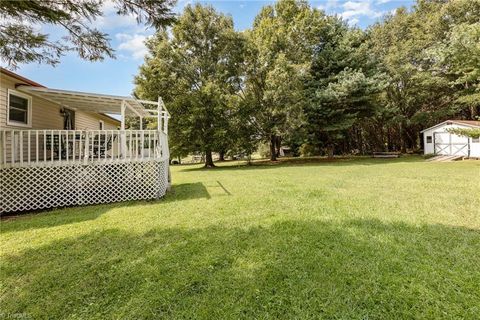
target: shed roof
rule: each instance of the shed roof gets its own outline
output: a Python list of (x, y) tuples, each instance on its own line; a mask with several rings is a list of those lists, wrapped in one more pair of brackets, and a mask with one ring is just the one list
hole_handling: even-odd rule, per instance
[(448, 120), (444, 121), (431, 127), (425, 129), (420, 132), (422, 133), (431, 129), (444, 125), (455, 124), (467, 126), (475, 128), (479, 127), (480, 129), (480, 121), (472, 120)]

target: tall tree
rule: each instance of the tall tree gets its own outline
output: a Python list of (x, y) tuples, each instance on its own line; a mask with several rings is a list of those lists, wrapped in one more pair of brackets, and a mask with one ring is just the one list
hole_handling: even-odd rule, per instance
[(255, 19), (253, 29), (246, 34), (249, 44), (246, 56), (245, 98), (251, 110), (249, 121), (253, 124), (258, 136), (265, 141), (270, 143), (271, 160), (276, 160), (277, 153), (275, 147), (279, 145), (279, 140), (298, 128), (302, 124), (304, 96), (301, 94), (303, 79), (309, 68), (314, 47), (315, 35), (323, 29), (324, 17), (321, 11), (311, 8), (306, 1), (281, 0), (273, 5), (264, 7)]
[[(404, 8), (397, 9), (395, 13), (386, 17), (385, 21), (374, 26), (369, 30), (371, 51), (379, 60), (378, 68), (389, 75), (390, 79), (386, 92), (386, 102), (385, 109), (392, 117), (386, 120), (397, 129), (401, 151), (418, 147), (418, 133), (421, 128), (453, 116), (464, 117), (470, 105), (465, 101), (458, 100), (458, 96), (464, 96), (469, 92), (475, 91), (474, 81), (463, 82), (464, 87), (455, 81), (462, 79), (467, 70), (459, 65), (453, 66), (454, 62), (446, 64), (438, 63), (451, 52), (456, 57), (450, 56), (455, 61), (462, 56), (458, 55), (462, 49), (455, 52), (453, 39), (447, 38), (454, 36), (456, 25), (464, 23), (472, 24), (477, 22), (480, 15), (480, 2), (467, 0), (447, 1), (419, 0), (410, 13)], [(433, 48), (440, 48), (447, 51), (435, 57), (432, 53)], [(476, 69), (471, 63), (475, 64), (474, 59), (464, 61), (471, 64), (468, 68)], [(441, 43), (448, 44), (442, 47)]]
[[(34, 62), (54, 65), (58, 64), (60, 57), (71, 51), (75, 51), (83, 59), (94, 61), (102, 60), (106, 57), (114, 57), (114, 51), (110, 45), (108, 35), (89, 25), (102, 14), (102, 6), (105, 0), (58, 0), (54, 1), (32, 0), (22, 0), (20, 1), (0, 1), (0, 58), (12, 69), (16, 69), (19, 63), (29, 63)], [(143, 23), (158, 29), (174, 22), (174, 14), (170, 11), (176, 0), (111, 0), (119, 15), (134, 15), (139, 23)], [(40, 24), (54, 25), (60, 27), (66, 32), (65, 36), (58, 40), (52, 40), (50, 36), (37, 30), (36, 25)]]
[(366, 117), (373, 115), (377, 104), (377, 98), (384, 89), (384, 76), (378, 73), (375, 67), (375, 60), (369, 57), (365, 42), (366, 37), (364, 32), (355, 28), (349, 28), (347, 24), (335, 17), (331, 17), (327, 20), (326, 31), (317, 35), (317, 45), (314, 52), (312, 65), (306, 87), (306, 91), (310, 102), (304, 107), (307, 118), (308, 143), (312, 145), (318, 151), (326, 149), (329, 156), (333, 156), (335, 147), (344, 142), (352, 127)]
[(462, 23), (454, 25), (448, 33), (446, 38), (441, 42), (433, 46), (429, 51), (432, 57), (435, 61), (433, 69), (448, 79), (450, 84), (455, 90), (455, 103), (466, 108), (460, 108), (468, 110), (467, 115), (470, 119), (476, 119), (480, 114), (480, 22), (474, 23)]
[(212, 151), (221, 151), (225, 146), (224, 142), (230, 139), (230, 119), (232, 112), (229, 97), (239, 92), (242, 81), (239, 72), (241, 65), (244, 39), (234, 30), (232, 18), (217, 12), (212, 6), (188, 5), (172, 29), (170, 34), (166, 32), (159, 32), (148, 44), (151, 55), (140, 69), (140, 74), (135, 78), (137, 95), (143, 98), (153, 99), (161, 94), (173, 116), (170, 125), (170, 140), (174, 149), (191, 152), (203, 152), (205, 156), (205, 166), (210, 167), (214, 166), (212, 155)]

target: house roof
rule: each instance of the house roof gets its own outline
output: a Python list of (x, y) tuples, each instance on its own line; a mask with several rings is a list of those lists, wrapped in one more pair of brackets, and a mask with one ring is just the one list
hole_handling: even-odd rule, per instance
[(32, 86), (39, 87), (45, 87), (45, 86), (19, 75), (2, 67), (0, 67), (0, 73), (2, 73), (6, 75), (21, 81)]
[(467, 126), (475, 128), (479, 127), (480, 129), (480, 121), (472, 120), (448, 120), (444, 121), (431, 127), (425, 129), (420, 132), (422, 133), (428, 130), (444, 125), (455, 124)]

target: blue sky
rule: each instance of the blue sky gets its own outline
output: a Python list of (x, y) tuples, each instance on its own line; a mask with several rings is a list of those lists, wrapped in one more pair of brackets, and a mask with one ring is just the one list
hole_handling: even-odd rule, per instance
[[(130, 95), (133, 89), (133, 78), (143, 61), (143, 57), (146, 52), (143, 42), (154, 31), (136, 24), (134, 17), (128, 16), (117, 16), (111, 3), (107, 2), (104, 9), (105, 15), (95, 22), (95, 26), (110, 35), (112, 47), (116, 50), (117, 59), (107, 59), (102, 62), (93, 63), (81, 60), (73, 54), (66, 55), (56, 67), (35, 64), (21, 65), (16, 72), (26, 77), (51, 88), (119, 95)], [(309, 2), (313, 7), (320, 8), (330, 14), (339, 14), (351, 24), (364, 28), (381, 19), (383, 15), (402, 6), (411, 7), (414, 2), (410, 0), (321, 0)], [(250, 0), (238, 1), (203, 1), (179, 0), (175, 10), (179, 14), (187, 4), (197, 2), (213, 5), (216, 9), (232, 16), (237, 30), (244, 30), (251, 27), (254, 18), (262, 6), (273, 3), (275, 1), (254, 1)], [(41, 29), (55, 37), (61, 36), (60, 31), (54, 28), (44, 27)]]

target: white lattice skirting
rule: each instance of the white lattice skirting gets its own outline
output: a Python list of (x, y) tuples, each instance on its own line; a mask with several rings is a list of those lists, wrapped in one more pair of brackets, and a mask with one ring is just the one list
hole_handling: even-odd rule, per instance
[(147, 199), (155, 199), (164, 196), (168, 185), (168, 160), (148, 160), (150, 161), (107, 163), (97, 163), (40, 167), (28, 167), (6, 168), (0, 169), (0, 213), (41, 209), (59, 207)]

